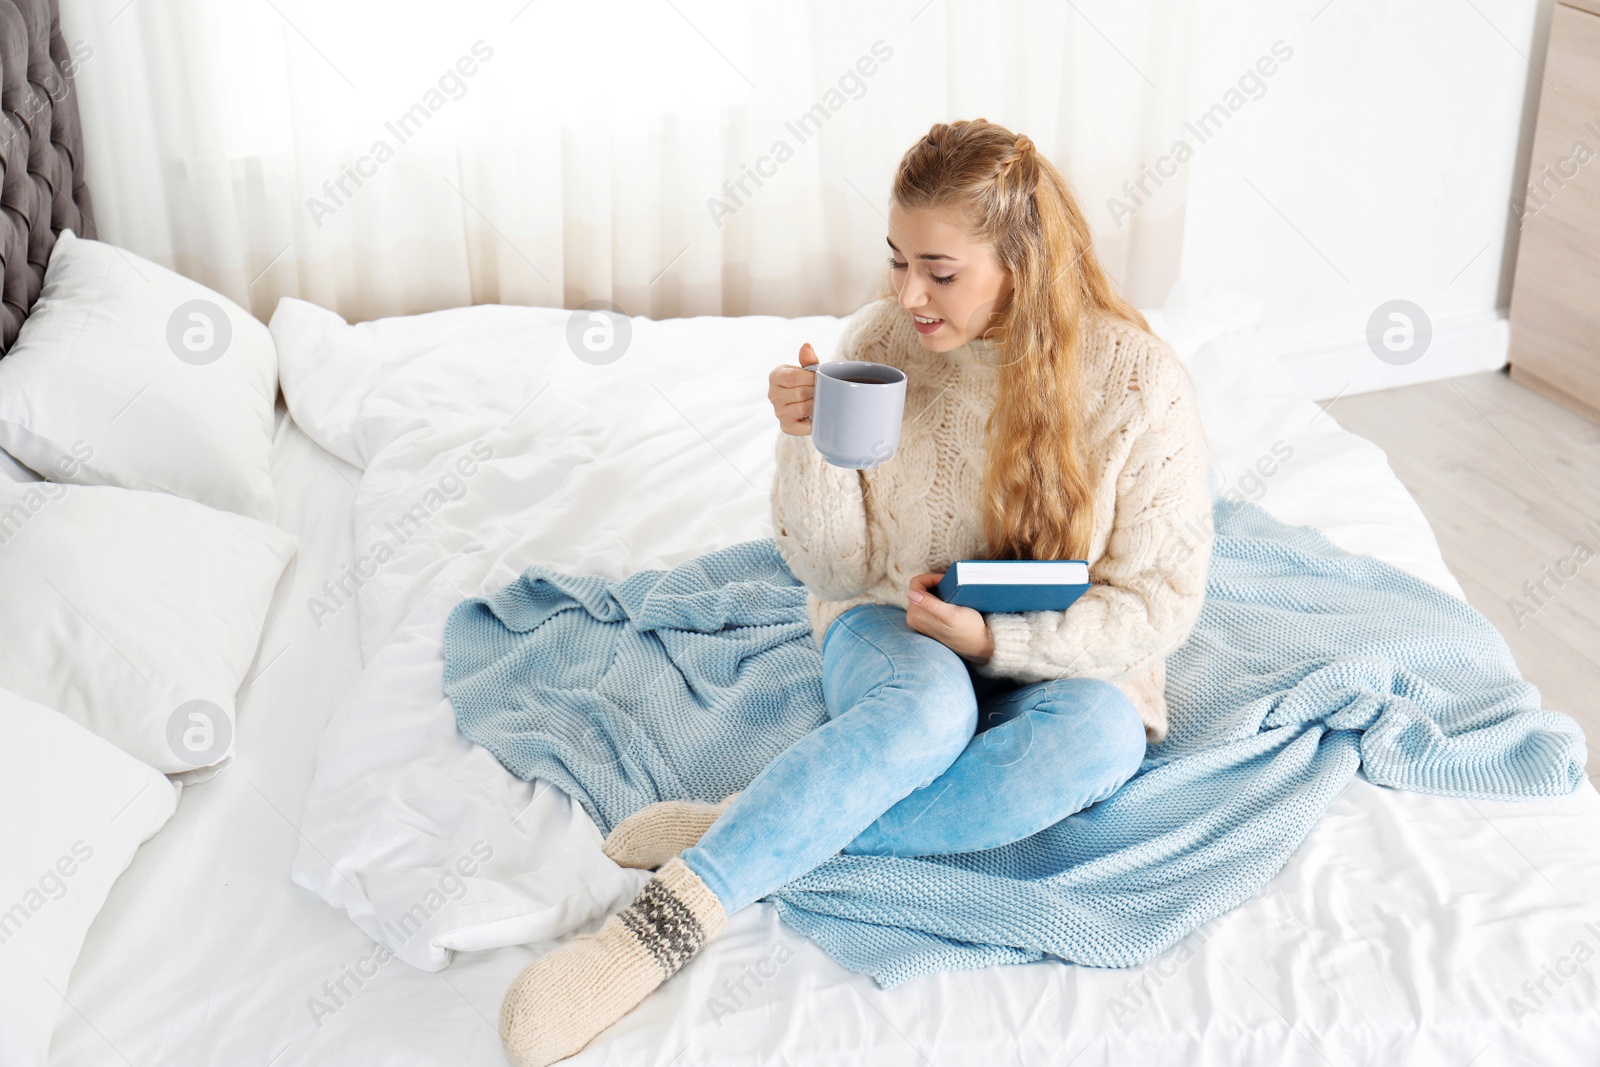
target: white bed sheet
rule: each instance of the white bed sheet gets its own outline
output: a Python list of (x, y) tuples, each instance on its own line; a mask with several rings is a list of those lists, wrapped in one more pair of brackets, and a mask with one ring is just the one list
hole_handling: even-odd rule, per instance
[[(1600, 1060), (1600, 799), (1588, 784), (1566, 801), (1529, 805), (1477, 803), (1393, 792), (1356, 781), (1336, 801), (1288, 866), (1255, 900), (1209, 924), (1160, 961), (1119, 972), (1048, 963), (930, 976), (887, 992), (839, 967), (759, 905), (737, 915), (728, 932), (662, 990), (571, 1062), (575, 1064), (1352, 1063), (1592, 1064)], [(320, 736), (360, 673), (360, 641), (353, 607), (313, 623), (305, 601), (353, 555), (352, 508), (358, 471), (318, 450), (290, 423), (280, 427), (273, 458), (283, 524), (301, 538), (301, 553), (280, 589), (255, 670), (240, 700), (238, 761), (221, 777), (185, 792), (173, 822), (141, 850), (89, 933), (52, 1046), (54, 1064), (502, 1064), (493, 1024), (505, 984), (546, 945), (462, 952), (435, 974), (398, 960), (372, 965), (375, 944), (342, 914), (288, 880), (292, 861), (316, 850), (299, 831)], [(1226, 484), (1282, 439), (1295, 457), (1265, 480), (1264, 506), (1289, 522), (1318, 521), (1340, 545), (1386, 558), (1454, 592), (1422, 516), (1372, 446), (1348, 435), (1296, 394), (1270, 399), (1283, 386), (1258, 362), (1216, 347), (1204, 372), (1208, 424), (1230, 427), (1216, 450)], [(613, 502), (591, 499), (567, 520), (600, 517), (602, 533), (573, 548), (604, 574), (681, 557), (683, 547), (759, 536), (760, 516), (745, 506), (684, 515), (670, 526), (656, 513), (622, 521)], [(405, 727), (372, 755), (375, 769), (436, 736), (439, 696), (404, 680), (433, 668), (417, 646), (362, 681)], [(561, 856), (597, 847), (598, 835), (563, 797), (524, 786), (523, 807), (571, 836)], [(425, 642), (454, 595), (438, 593), (438, 567), (411, 586), (412, 620), (386, 624)], [(672, 484), (727, 486), (732, 474), (698, 436), (698, 453), (675, 443)], [(614, 872), (588, 905), (598, 915), (637, 885), (637, 872)], [(388, 812), (396, 823), (440, 817), (413, 796)], [(732, 454), (753, 483), (764, 485), (760, 449)], [(723, 442), (739, 420), (712, 407), (710, 438)], [(491, 566), (480, 575), (486, 587), (509, 576)], [(484, 940), (507, 935), (491, 923), (477, 929)], [(345, 708), (340, 728), (366, 730)]]

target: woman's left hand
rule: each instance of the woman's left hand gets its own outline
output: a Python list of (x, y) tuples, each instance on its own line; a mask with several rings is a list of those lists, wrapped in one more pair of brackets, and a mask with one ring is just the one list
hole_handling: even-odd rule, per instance
[(988, 662), (994, 651), (992, 637), (982, 614), (973, 608), (945, 603), (932, 591), (944, 577), (944, 572), (930, 572), (913, 577), (908, 584), (907, 624), (914, 630), (938, 641), (965, 658), (980, 664)]

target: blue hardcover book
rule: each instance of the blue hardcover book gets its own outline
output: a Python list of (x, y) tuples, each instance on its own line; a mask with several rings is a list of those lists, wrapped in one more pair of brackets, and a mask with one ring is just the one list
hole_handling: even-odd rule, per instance
[(1043, 610), (1062, 611), (1071, 606), (1090, 586), (1088, 565), (1085, 561), (962, 560), (952, 563), (935, 591), (944, 602), (971, 607), (983, 613), (1012, 613)]

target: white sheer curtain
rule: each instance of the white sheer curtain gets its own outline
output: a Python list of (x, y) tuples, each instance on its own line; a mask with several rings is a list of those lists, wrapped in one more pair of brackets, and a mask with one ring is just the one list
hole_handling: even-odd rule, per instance
[(102, 237), (210, 284), (266, 318), (282, 295), (312, 300), (355, 320), (485, 302), (572, 306), (603, 299), (634, 315), (848, 313), (883, 284), (886, 191), (899, 155), (936, 120), (983, 116), (1029, 134), (1067, 173), (1096, 229), (1104, 262), (1136, 302), (1158, 303), (1177, 274), (1182, 233), (1184, 174), (1145, 186), (1131, 219), (1109, 207), (1180, 136), (1188, 97), (1190, 2), (981, 3), (958, 0), (784, 4), (667, 0), (577, 4), (538, 0), (446, 4), (365, 0), (63, 0), (64, 33), (93, 50), (77, 71), (90, 184)]

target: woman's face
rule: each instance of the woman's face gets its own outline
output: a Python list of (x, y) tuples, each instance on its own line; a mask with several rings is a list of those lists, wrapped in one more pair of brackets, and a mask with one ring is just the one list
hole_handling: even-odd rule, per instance
[(1011, 274), (999, 264), (993, 245), (973, 238), (963, 217), (950, 208), (905, 209), (891, 203), (889, 218), (890, 275), (901, 306), (911, 318), (923, 347), (936, 352), (949, 352), (980, 336), (991, 324), (992, 311), (1011, 295)]

